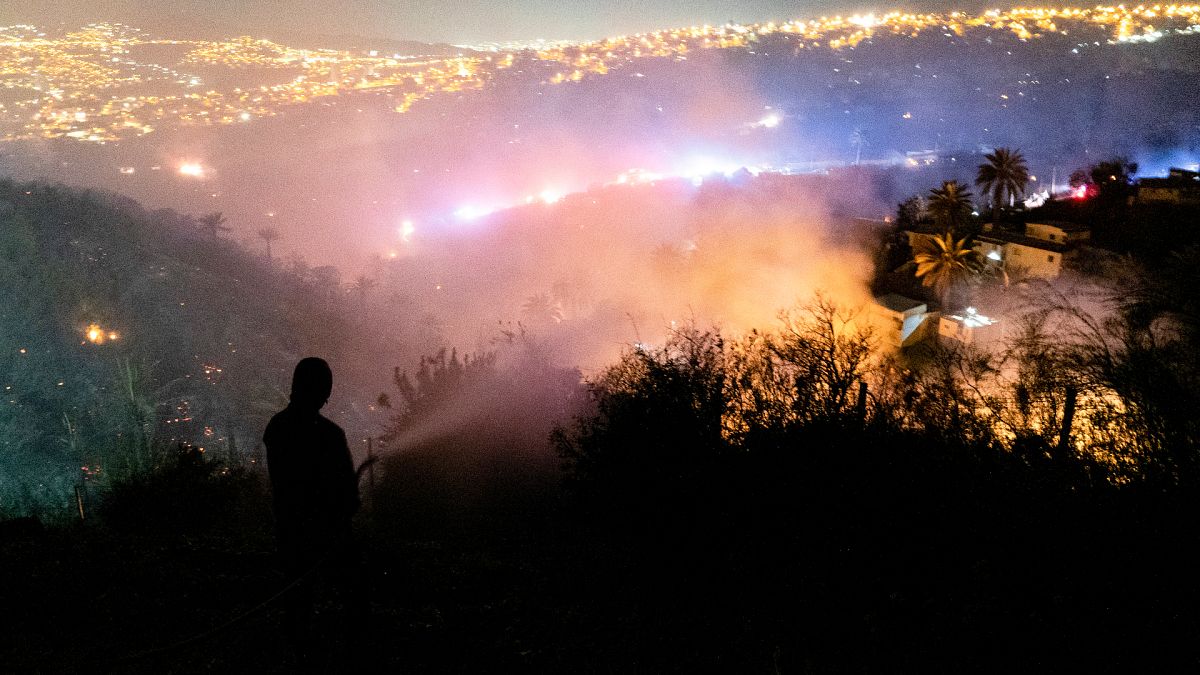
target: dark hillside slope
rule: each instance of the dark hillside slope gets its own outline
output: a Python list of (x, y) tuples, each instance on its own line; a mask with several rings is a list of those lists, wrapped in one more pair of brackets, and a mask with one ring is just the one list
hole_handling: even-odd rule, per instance
[(170, 211), (148, 212), (130, 199), (42, 184), (22, 184), (0, 181), (0, 343), (0, 511), (7, 515), (62, 504), (74, 483), (143, 468), (153, 448), (183, 443), (230, 455), (252, 451), (265, 417), (284, 400), (287, 373), (298, 356), (317, 352), (339, 361), (347, 323), (337, 302), (341, 291), (333, 274), (303, 276), (268, 264), (262, 257), (204, 231), (193, 218)]

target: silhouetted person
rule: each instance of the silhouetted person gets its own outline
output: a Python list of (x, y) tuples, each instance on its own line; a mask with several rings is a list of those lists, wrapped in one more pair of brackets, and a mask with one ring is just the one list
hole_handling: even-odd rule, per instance
[(315, 580), (325, 577), (341, 594), (346, 616), (342, 623), (348, 644), (356, 637), (365, 614), (357, 549), (353, 541), (351, 521), (360, 504), (354, 465), (343, 429), (319, 413), (332, 391), (332, 373), (325, 360), (309, 357), (298, 362), (294, 372), (289, 406), (274, 416), (263, 433), (272, 490), (278, 550), (289, 579), (305, 576), (304, 580), (286, 595), (286, 631), (296, 654), (303, 662), (314, 646), (310, 632)]

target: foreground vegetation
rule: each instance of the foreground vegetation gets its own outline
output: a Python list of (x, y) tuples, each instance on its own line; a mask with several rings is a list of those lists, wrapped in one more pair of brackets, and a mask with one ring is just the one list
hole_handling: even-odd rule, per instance
[[(873, 357), (870, 337), (829, 302), (787, 314), (779, 330), (730, 341), (713, 332), (686, 328), (661, 348), (636, 349), (593, 381), (577, 419), (552, 434), (566, 472), (560, 483), (552, 456), (537, 453), (533, 437), (501, 436), (489, 415), (458, 419), (456, 433), (386, 461), (360, 526), (373, 598), (367, 665), (435, 671), (493, 669), (823, 671), (863, 670), (1131, 668), (1195, 665), (1190, 637), (1200, 625), (1192, 566), (1200, 541), (1187, 516), (1198, 506), (1194, 408), (1162, 397), (1185, 395), (1194, 352), (1147, 346), (1147, 335), (1125, 342), (1132, 318), (1112, 318), (1103, 355), (1085, 342), (1048, 338), (1033, 324), (1001, 363), (981, 354), (939, 352), (941, 366), (919, 377)], [(163, 653), (137, 654), (202, 632), (250, 608), (285, 583), (271, 565), (266, 495), (253, 470), (228, 472), (194, 453), (182, 454), (151, 475), (114, 491), (101, 513), (103, 525), (5, 543), (5, 556), (29, 583), (6, 590), (5, 605), (37, 619), (6, 646), (8, 662), (73, 667), (86, 663), (151, 673), (169, 664), (185, 670), (288, 667), (276, 630), (279, 609), (269, 605), (226, 632)], [(529, 361), (442, 357), (427, 360), (413, 378), (398, 373), (394, 431), (402, 434), (438, 418), (444, 401), (484, 385), (526, 392), (520, 408), (536, 408), (564, 391)], [(1107, 417), (1088, 397), (1098, 389), (1121, 398), (1122, 414)], [(1065, 388), (1075, 390), (1075, 420), (1066, 421)], [(66, 626), (35, 640), (29, 626)], [(113, 579), (96, 587), (67, 577)], [(79, 611), (102, 622), (72, 623)], [(333, 645), (331, 660), (353, 658)], [(1126, 377), (1147, 368), (1154, 378)]]

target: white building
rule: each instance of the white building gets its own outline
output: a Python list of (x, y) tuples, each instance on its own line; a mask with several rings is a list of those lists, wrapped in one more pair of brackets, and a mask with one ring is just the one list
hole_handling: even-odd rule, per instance
[(938, 312), (929, 312), (925, 303), (893, 293), (889, 293), (875, 298), (871, 310), (872, 319), (883, 345), (895, 349), (910, 347), (931, 338), (938, 330), (937, 326)]
[(1025, 223), (1025, 235), (1039, 240), (1065, 244), (1071, 246), (1079, 244), (1090, 240), (1090, 230), (1087, 226), (1071, 223), (1054, 221), (1045, 223)]
[(1090, 230), (1085, 226), (1062, 222), (1026, 223), (1022, 234), (1000, 230), (990, 224), (984, 225), (984, 233), (977, 237), (974, 246), (989, 263), (999, 266), (1011, 277), (1031, 277), (1054, 279), (1061, 275), (1064, 261), (1079, 244), (1090, 240)]
[(1185, 204), (1193, 205), (1200, 204), (1200, 172), (1181, 168), (1171, 168), (1167, 178), (1145, 178), (1138, 181), (1136, 195), (1136, 202), (1149, 204), (1160, 203), (1180, 205)]
[(986, 342), (999, 336), (998, 321), (981, 314), (973, 307), (967, 307), (963, 311), (954, 313), (944, 314), (940, 317), (938, 324), (938, 331), (939, 337), (943, 343), (957, 342), (963, 344), (974, 344), (978, 342)]

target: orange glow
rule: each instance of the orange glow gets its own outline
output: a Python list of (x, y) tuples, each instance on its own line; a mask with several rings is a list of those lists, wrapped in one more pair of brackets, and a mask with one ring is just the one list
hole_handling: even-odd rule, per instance
[(204, 177), (205, 171), (204, 167), (200, 164), (196, 162), (185, 162), (179, 166), (178, 172), (181, 175), (189, 177), (200, 178)]
[(94, 344), (103, 344), (108, 341), (115, 341), (119, 338), (119, 334), (115, 331), (110, 331), (103, 328), (99, 325), (95, 323), (91, 323), (86, 328), (84, 332), (87, 341)]

